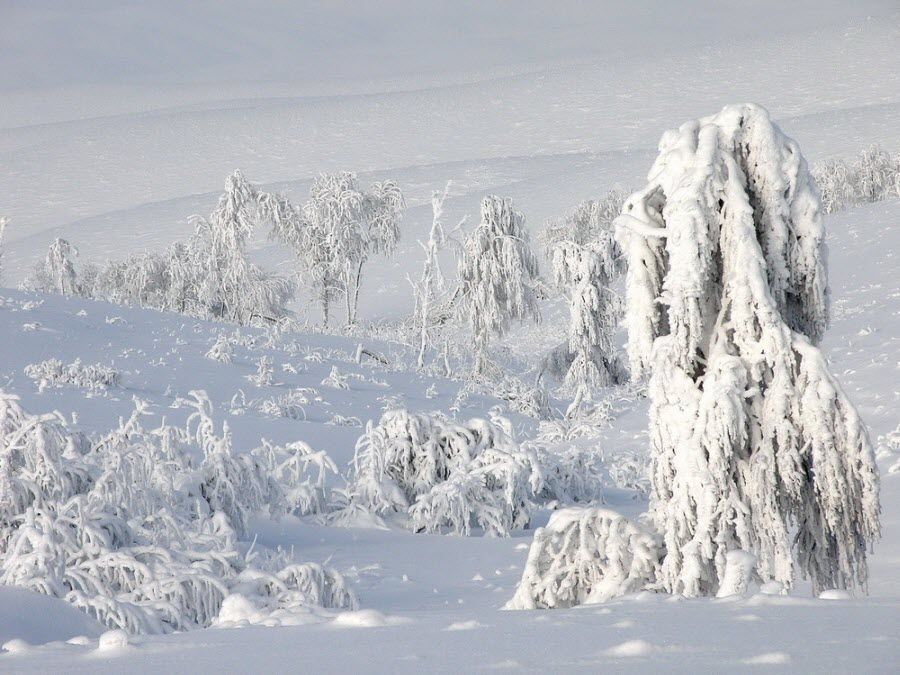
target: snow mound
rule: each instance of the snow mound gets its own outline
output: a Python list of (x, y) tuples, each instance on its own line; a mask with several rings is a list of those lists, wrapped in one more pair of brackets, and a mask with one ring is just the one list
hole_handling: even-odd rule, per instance
[(363, 610), (344, 612), (337, 615), (332, 623), (333, 626), (347, 628), (364, 628), (394, 626), (409, 623), (409, 619), (404, 617), (387, 615), (375, 610), (368, 609)]
[(784, 652), (769, 652), (741, 660), (741, 663), (748, 665), (775, 665), (788, 664), (792, 662), (792, 659), (790, 655)]
[(463, 631), (474, 630), (480, 628), (486, 628), (486, 625), (476, 620), (455, 622), (449, 625), (445, 630), (448, 631)]
[(15, 587), (3, 586), (0, 589), (0, 643), (4, 643), (17, 639), (33, 645), (38, 645), (53, 641), (64, 641), (77, 636), (85, 636), (98, 637), (104, 629), (99, 623), (62, 600)]
[(129, 641), (128, 635), (124, 630), (116, 629), (103, 633), (99, 638), (97, 651), (102, 652), (106, 652), (119, 650), (129, 647)]
[(604, 651), (604, 655), (620, 658), (647, 656), (657, 649), (656, 647), (648, 642), (640, 639), (630, 640), (609, 648)]

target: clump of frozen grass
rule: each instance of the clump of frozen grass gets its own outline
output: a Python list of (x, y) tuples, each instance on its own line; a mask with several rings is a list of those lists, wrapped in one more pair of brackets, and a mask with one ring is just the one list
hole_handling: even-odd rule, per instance
[(27, 365), (24, 370), (26, 375), (36, 383), (40, 391), (50, 388), (56, 388), (64, 386), (73, 386), (98, 391), (118, 386), (121, 382), (121, 373), (117, 370), (101, 364), (83, 364), (79, 358), (69, 364), (64, 364), (60, 359), (49, 359), (44, 361)]
[(279, 569), (261, 568), (237, 541), (247, 535), (247, 520), (256, 512), (266, 510), (272, 515), (320, 513), (327, 508), (326, 475), (337, 470), (327, 455), (299, 442), (280, 447), (264, 441), (261, 447), (244, 454), (235, 453), (226, 424), (218, 431), (211, 415), (211, 405), (203, 392), (194, 392), (179, 404), (194, 408), (185, 428), (163, 425), (150, 431), (142, 426), (148, 405), (136, 399), (134, 413), (111, 432), (89, 443), (70, 431), (61, 415), (33, 416), (22, 409), (16, 397), (0, 393), (0, 582), (65, 599), (112, 628), (134, 633), (159, 633), (209, 626), (218, 616), (225, 598), (239, 591), (265, 613), (301, 611), (310, 605), (353, 609), (357, 603), (338, 572), (321, 566), (288, 561)]

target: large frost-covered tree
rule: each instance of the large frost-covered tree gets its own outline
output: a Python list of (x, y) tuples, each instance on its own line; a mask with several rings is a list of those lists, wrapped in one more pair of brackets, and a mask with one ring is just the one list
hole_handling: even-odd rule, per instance
[(665, 552), (658, 581), (663, 590), (692, 596), (715, 594), (722, 583), (729, 551), (744, 550), (756, 555), (758, 576), (790, 586), (797, 571), (812, 579), (814, 590), (867, 585), (867, 550), (880, 533), (877, 472), (867, 432), (851, 403), (828, 371), (825, 358), (817, 346), (826, 328), (828, 304), (824, 234), (817, 191), (798, 146), (771, 122), (766, 111), (756, 105), (727, 106), (719, 114), (687, 123), (663, 135), (646, 187), (629, 197), (617, 222), (617, 234), (629, 261), (627, 278), (629, 351), (633, 376), (649, 373), (650, 433), (653, 455), (651, 516), (664, 538)]
[(539, 319), (539, 311), (533, 283), (538, 273), (537, 259), (532, 250), (524, 215), (515, 209), (510, 199), (489, 195), (481, 202), (481, 221), (465, 240), (463, 256), (459, 263), (460, 295), (460, 309), (471, 327), (475, 343), (476, 358), (475, 371), (483, 374), (487, 366), (487, 348), (491, 336), (503, 336), (512, 320)]

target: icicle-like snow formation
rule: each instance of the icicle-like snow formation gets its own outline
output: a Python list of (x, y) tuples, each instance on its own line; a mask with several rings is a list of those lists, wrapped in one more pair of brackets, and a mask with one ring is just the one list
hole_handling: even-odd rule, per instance
[(866, 552), (880, 532), (877, 472), (867, 433), (856, 412), (832, 376), (817, 345), (827, 324), (826, 248), (816, 188), (796, 143), (782, 134), (760, 106), (728, 106), (717, 115), (693, 121), (663, 135), (646, 187), (630, 196), (617, 223), (617, 236), (628, 258), (627, 318), (632, 375), (650, 374), (650, 434), (654, 457), (651, 514), (666, 543), (659, 583), (667, 591), (692, 595), (714, 595), (721, 585), (729, 552), (742, 549), (757, 555), (759, 577), (791, 586), (797, 562), (801, 573), (812, 578), (815, 590), (867, 585)]

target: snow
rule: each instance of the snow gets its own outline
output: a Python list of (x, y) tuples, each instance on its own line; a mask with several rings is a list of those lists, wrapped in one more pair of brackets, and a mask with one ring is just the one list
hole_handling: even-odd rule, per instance
[[(79, 261), (120, 258), (189, 237), (188, 215), (213, 211), (224, 179), (234, 170), (301, 205), (318, 171), (357, 170), (361, 184), (396, 179), (408, 200), (397, 255), (370, 265), (359, 302), (362, 319), (408, 316), (415, 303), (405, 276), (419, 277), (432, 218), (431, 195), (452, 179), (443, 214), (444, 225), (475, 217), (487, 193), (511, 198), (535, 237), (544, 219), (614, 189), (640, 186), (663, 130), (736, 102), (759, 101), (812, 162), (853, 155), (873, 141), (896, 153), (900, 107), (900, 16), (893, 0), (726, 3), (553, 3), (522, 3), (515, 13), (502, 4), (385, 2), (363, 8), (339, 3), (273, 2), (266, 11), (232, 0), (187, 3), (91, 3), (79, 12), (53, 3), (6, 3), (0, 13), (0, 216), (11, 216), (2, 241), (4, 285), (18, 284), (57, 236), (80, 248)], [(359, 597), (359, 611), (317, 610), (264, 621), (246, 596), (228, 595), (219, 616), (221, 628), (162, 636), (131, 636), (125, 649), (89, 616), (60, 600), (9, 587), (0, 588), (0, 664), (2, 672), (152, 672), (253, 670), (263, 672), (477, 672), (481, 670), (695, 672), (759, 669), (798, 672), (894, 672), (900, 656), (900, 486), (898, 430), (900, 403), (900, 295), (897, 290), (900, 198), (826, 215), (833, 322), (822, 343), (831, 370), (869, 427), (882, 478), (882, 536), (870, 558), (869, 595), (827, 590), (815, 598), (802, 580), (786, 596), (772, 583), (724, 599), (678, 599), (645, 593), (569, 610), (502, 611), (523, 575), (534, 530), (514, 530), (509, 539), (415, 534), (361, 512), (337, 528), (303, 517), (249, 518), (246, 534), (260, 551), (287, 550), (339, 570)], [(255, 329), (242, 329), (232, 342), (233, 327), (182, 316), (0, 289), (0, 385), (35, 414), (59, 409), (79, 430), (105, 431), (130, 415), (133, 394), (148, 400), (154, 421), (183, 425), (188, 411), (170, 406), (194, 388), (208, 391), (218, 421), (228, 420), (238, 449), (302, 441), (346, 471), (364, 424), (399, 403), (417, 413), (447, 412), (460, 398), (456, 419), (485, 418), (492, 406), (503, 405), (519, 441), (535, 437), (539, 424), (486, 392), (461, 394), (461, 382), (414, 370), (417, 348), (364, 336), (338, 337), (309, 330), (282, 344)], [(600, 439), (559, 441), (573, 446), (598, 445), (609, 473), (619, 459), (644, 459), (648, 445), (646, 400), (618, 401)], [(501, 343), (514, 362), (531, 363), (567, 338), (567, 312), (551, 308), (542, 326), (516, 329)], [(122, 378), (113, 386), (93, 389), (80, 378), (41, 390), (24, 369), (53, 360), (112, 369)], [(604, 472), (604, 506), (633, 519), (648, 507), (641, 490), (621, 488)], [(254, 263), (290, 272), (291, 253), (260, 238), (249, 244)], [(355, 358), (360, 343), (390, 363)], [(547, 526), (550, 513), (534, 512), (533, 527)], [(255, 382), (263, 356), (273, 368)], [(316, 322), (316, 306), (296, 305)]]

